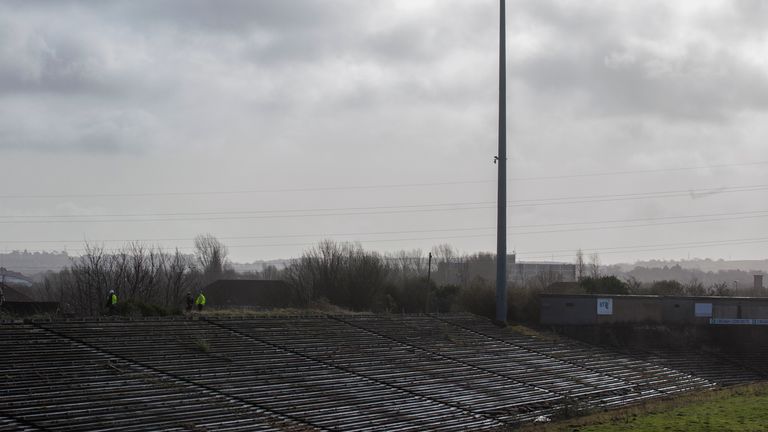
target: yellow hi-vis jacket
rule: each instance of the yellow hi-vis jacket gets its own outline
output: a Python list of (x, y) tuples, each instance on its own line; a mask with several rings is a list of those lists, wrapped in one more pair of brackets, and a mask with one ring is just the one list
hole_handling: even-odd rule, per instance
[(195, 301), (195, 305), (205, 305), (206, 303), (206, 299), (205, 297), (201, 292), (197, 297)]
[(110, 298), (110, 302), (112, 305), (116, 305), (118, 301), (116, 294), (112, 294)]

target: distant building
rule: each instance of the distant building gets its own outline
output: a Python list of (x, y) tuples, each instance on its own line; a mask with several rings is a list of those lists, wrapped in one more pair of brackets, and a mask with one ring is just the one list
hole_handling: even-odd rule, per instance
[[(576, 271), (575, 264), (560, 262), (517, 262), (515, 254), (507, 255), (507, 279), (508, 283), (523, 285), (533, 282), (540, 282), (545, 286), (555, 282), (576, 282)], [(479, 277), (494, 282), (496, 278), (496, 263), (495, 256), (489, 254), (455, 262), (441, 263), (435, 273), (435, 278), (438, 283), (466, 286), (470, 284), (472, 280)]]
[(576, 271), (575, 264), (559, 262), (515, 262), (513, 254), (512, 256), (512, 262), (508, 267), (508, 281), (523, 285), (537, 278), (541, 278), (546, 281), (551, 282), (572, 282), (576, 281)]
[(283, 280), (234, 280), (218, 280), (210, 284), (203, 289), (206, 299), (206, 306), (223, 308), (232, 307), (243, 307), (267, 309), (293, 306), (291, 289)]
[(639, 324), (702, 325), (768, 325), (768, 298), (758, 297), (697, 297), (638, 295), (572, 294), (540, 294), (540, 323), (547, 325)]
[(8, 270), (4, 267), (0, 267), (0, 282), (8, 286), (32, 287), (34, 282), (20, 273)]
[(13, 287), (0, 282), (0, 311), (17, 315), (26, 315), (40, 313), (56, 313), (59, 308), (59, 302), (44, 302), (36, 301), (26, 294), (22, 292), (21, 288)]

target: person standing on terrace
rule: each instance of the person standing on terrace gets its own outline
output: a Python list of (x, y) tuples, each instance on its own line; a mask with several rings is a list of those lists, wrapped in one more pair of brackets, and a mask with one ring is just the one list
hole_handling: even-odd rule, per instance
[(186, 309), (187, 313), (191, 313), (194, 305), (195, 303), (195, 299), (189, 290), (186, 295), (185, 302), (186, 300)]
[(200, 291), (195, 301), (195, 303), (197, 306), (199, 312), (201, 312), (206, 303), (206, 298), (203, 293), (204, 292)]
[(107, 297), (107, 303), (106, 305), (108, 309), (108, 312), (110, 315), (114, 313), (118, 300), (117, 296), (114, 290), (110, 290)]

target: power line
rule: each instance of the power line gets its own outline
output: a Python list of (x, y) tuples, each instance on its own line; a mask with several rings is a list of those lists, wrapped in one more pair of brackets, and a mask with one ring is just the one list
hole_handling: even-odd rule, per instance
[(557, 179), (567, 179), (587, 177), (597, 177), (621, 175), (641, 174), (665, 172), (688, 171), (707, 169), (714, 169), (734, 167), (767, 165), (768, 161), (756, 161), (756, 162), (725, 164), (717, 164), (705, 166), (704, 165), (688, 167), (667, 168), (632, 170), (614, 171), (594, 173), (590, 173), (563, 175), (547, 176), (529, 177), (513, 178), (509, 181), (525, 181), (534, 180)]
[[(495, 183), (495, 180), (466, 180), (464, 181), (453, 181), (367, 185), (308, 187), (265, 189), (224, 190), (214, 191), (181, 191), (159, 192), (126, 192), (92, 193), (33, 194), (8, 194), (0, 195), (0, 199), (48, 199), (71, 198), (119, 198), (144, 197), (195, 196), (228, 195), (237, 195), (271, 193), (286, 193), (332, 191), (388, 189), (429, 187)], [(509, 182), (533, 181), (538, 180), (615, 176), (637, 174), (715, 169), (735, 167), (766, 165), (768, 161), (756, 161), (743, 163), (704, 165), (685, 167), (616, 171), (549, 176), (539, 176), (511, 178)]]
[[(665, 225), (708, 222), (763, 217), (768, 217), (768, 213), (763, 215), (747, 216), (741, 216), (730, 218), (709, 219), (692, 221), (682, 221), (666, 222), (606, 227), (602, 226), (570, 229), (508, 233), (508, 237), (549, 233), (619, 229)], [(394, 238), (384, 239), (354, 239), (350, 242), (365, 244), (374, 244), (398, 242), (429, 241), (441, 241), (472, 238), (483, 238), (495, 236), (491, 233), (489, 234), (475, 234), (442, 236)], [(283, 243), (244, 244), (227, 245), (229, 249), (250, 248), (296, 247), (305, 247), (312, 246), (317, 243), (304, 241), (305, 242)], [(195, 248), (189, 246), (166, 246), (168, 249), (191, 250)], [(69, 249), (68, 251), (76, 253), (84, 251), (86, 249)], [(121, 251), (121, 248), (113, 248), (104, 250), (112, 251)], [(91, 244), (99, 244), (100, 242), (92, 240)]]
[[(542, 234), (549, 233), (618, 229), (653, 226), (713, 222), (759, 218), (768, 217), (768, 210), (758, 210), (756, 211), (713, 213), (645, 218), (611, 219), (540, 224), (526, 224), (508, 225), (512, 229), (551, 227), (561, 227), (613, 224), (631, 222), (649, 222), (642, 224), (619, 225), (577, 228), (567, 228), (552, 230), (527, 231), (510, 233), (509, 236)], [(230, 236), (218, 237), (222, 240), (229, 240), (295, 238), (340, 237), (368, 235), (412, 234), (423, 233), (483, 231), (493, 230), (495, 227), (466, 227), (464, 228), (454, 228), (419, 230), (384, 231), (362, 232), (332, 233), (290, 234), (278, 234), (251, 236)], [(89, 240), (85, 239), (51, 240), (0, 240), (0, 244), (34, 243), (41, 244), (55, 244), (76, 243), (85, 241), (98, 244), (119, 242), (120, 243), (160, 242), (169, 241), (193, 241), (195, 238), (183, 237), (172, 238), (116, 239)], [(395, 239), (395, 241), (406, 240), (438, 240), (445, 237)], [(483, 237), (487, 235), (473, 235), (468, 237)], [(297, 245), (295, 242), (287, 245)]]
[[(608, 253), (605, 251), (622, 251), (627, 249), (634, 250), (642, 248), (671, 247), (669, 246), (681, 247), (703, 245), (715, 245), (735, 243), (740, 244), (744, 242), (749, 243), (754, 242), (759, 243), (768, 241), (768, 237), (760, 237), (756, 238), (744, 238), (720, 240), (695, 241), (689, 242), (660, 243), (647, 245), (619, 246), (582, 249), (582, 252), (587, 253), (597, 252), (602, 253)], [(576, 252), (571, 249), (557, 249), (555, 250), (550, 250), (528, 251), (527, 254), (545, 254), (545, 256), (551, 256), (552, 253), (571, 252)]]
[(285, 193), (354, 190), (385, 189), (419, 187), (448, 186), (457, 185), (490, 183), (490, 180), (468, 180), (466, 181), (452, 181), (421, 183), (388, 184), (370, 185), (346, 186), (309, 187), (295, 188), (264, 189), (229, 190), (211, 191), (183, 191), (161, 192), (115, 193), (91, 193), (69, 194), (51, 194), (29, 195), (14, 194), (0, 195), (0, 199), (29, 198), (41, 199), (64, 198), (114, 198), (147, 197), (188, 196), (235, 195), (270, 193)]
[(331, 208), (282, 209), (278, 210), (243, 210), (223, 211), (189, 212), (151, 213), (98, 214), (94, 215), (83, 214), (67, 215), (0, 215), (0, 219), (7, 218), (60, 218), (93, 217), (146, 217), (169, 216), (187, 216), (210, 215), (225, 215), (279, 213), (319, 212), (342, 211), (370, 210), (391, 209), (398, 209), (444, 207), (483, 205), (492, 204), (492, 201), (484, 201), (480, 202), (465, 202), (421, 204), (386, 206), (351, 207)]
[[(490, 202), (457, 202), (447, 203), (336, 208), (233, 211), (210, 212), (140, 213), (128, 214), (78, 215), (12, 215), (0, 216), (0, 219), (25, 218), (50, 218), (42, 220), (0, 220), (0, 224), (72, 223), (158, 222), (232, 220), (321, 217), (334, 216), (374, 215), (412, 213), (476, 210), (495, 208)], [(671, 198), (690, 195), (693, 199), (716, 194), (763, 191), (768, 189), (768, 184), (699, 189), (595, 195), (590, 195), (571, 197), (544, 198), (512, 201), (509, 207), (533, 207), (551, 205), (561, 205), (660, 198)], [(132, 217), (145, 219), (89, 219), (106, 217)], [(157, 218), (154, 216), (202, 216), (211, 215), (211, 216), (182, 218), (170, 217)], [(376, 211), (346, 211), (348, 210), (378, 210)], [(212, 215), (241, 215), (239, 216), (212, 216)], [(322, 212), (320, 213), (305, 213), (301, 212)], [(67, 219), (80, 217), (85, 219)]]

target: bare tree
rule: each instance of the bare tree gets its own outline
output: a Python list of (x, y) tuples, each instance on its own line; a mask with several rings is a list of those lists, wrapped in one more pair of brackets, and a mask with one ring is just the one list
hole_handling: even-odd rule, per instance
[(705, 296), (707, 293), (707, 289), (703, 286), (705, 285), (694, 276), (688, 283), (684, 285), (684, 291), (685, 295), (690, 296)]
[(431, 251), (435, 260), (435, 264), (454, 261), (459, 255), (458, 251), (449, 244), (445, 243), (433, 247)]
[(190, 257), (182, 255), (177, 248), (175, 252), (172, 256), (168, 256), (164, 263), (164, 271), (162, 272), (164, 280), (164, 302), (166, 306), (171, 306), (179, 304), (187, 291), (191, 292), (197, 282), (199, 273), (196, 272), (195, 266)]
[(450, 244), (445, 243), (440, 245), (434, 246), (432, 249), (432, 253), (434, 258), (433, 265), (433, 271), (435, 276), (435, 280), (437, 283), (446, 284), (448, 283), (448, 269), (451, 264), (457, 264), (459, 254), (457, 250), (453, 248)]
[(155, 247), (147, 247), (138, 243), (131, 243), (115, 253), (105, 253), (104, 249), (87, 244), (85, 253), (80, 257), (72, 259), (71, 266), (57, 273), (50, 272), (41, 286), (49, 298), (60, 301), (64, 310), (82, 315), (95, 315), (103, 311), (107, 290), (114, 289), (118, 296), (120, 305), (128, 303), (142, 303), (169, 308), (179, 306), (183, 291), (188, 290), (198, 283), (199, 273), (192, 257), (177, 252), (172, 256)]
[(344, 264), (345, 249), (350, 246), (341, 245), (329, 240), (324, 240), (303, 254), (301, 258), (291, 263), (287, 270), (287, 277), (290, 284), (293, 288), (296, 300), (305, 304), (317, 299), (324, 298), (333, 301), (341, 284), (340, 282), (341, 274)]
[(401, 250), (386, 256), (386, 260), (389, 261), (389, 265), (391, 272), (391, 276), (396, 279), (401, 283), (410, 278), (424, 276), (426, 278), (428, 261), (421, 249), (415, 249), (413, 250)]
[(327, 300), (333, 304), (360, 310), (370, 309), (383, 295), (384, 282), (388, 275), (389, 269), (382, 257), (375, 253), (365, 252), (359, 244), (345, 243), (340, 244), (326, 239), (303, 254), (301, 258), (291, 263), (285, 270), (286, 279), (293, 289), (296, 300), (305, 304), (318, 300)]
[(195, 251), (195, 255), (203, 271), (205, 282), (210, 282), (219, 278), (223, 273), (227, 260), (228, 250), (226, 246), (214, 236), (210, 234), (205, 234), (196, 236), (194, 241)]
[(634, 276), (627, 276), (624, 281), (630, 294), (639, 294), (643, 291), (643, 286), (641, 282)]
[(576, 256), (576, 260), (575, 264), (576, 270), (577, 281), (581, 281), (584, 277), (586, 270), (586, 264), (584, 258), (584, 254), (581, 248), (577, 250)]
[(600, 276), (600, 261), (598, 253), (595, 252), (590, 255), (589, 269), (590, 277), (597, 280)]
[(275, 265), (266, 265), (258, 274), (258, 278), (266, 280), (276, 280), (281, 278), (283, 271), (278, 269)]
[(92, 316), (100, 312), (104, 304), (102, 300), (106, 298), (106, 294), (109, 288), (108, 283), (108, 257), (102, 248), (85, 243), (85, 254), (72, 262), (71, 270), (72, 282), (68, 285), (72, 288), (70, 299), (75, 309), (81, 312)]
[(554, 283), (562, 281), (562, 276), (560, 273), (551, 270), (538, 273), (526, 282), (526, 287), (543, 292)]
[(729, 286), (727, 282), (719, 282), (714, 284), (713, 284), (709, 290), (708, 294), (712, 296), (733, 296), (734, 292)]

